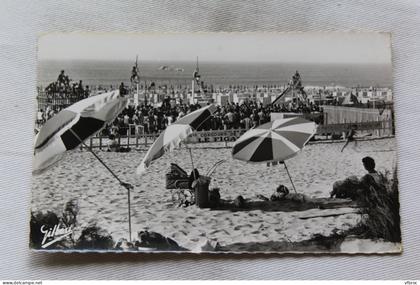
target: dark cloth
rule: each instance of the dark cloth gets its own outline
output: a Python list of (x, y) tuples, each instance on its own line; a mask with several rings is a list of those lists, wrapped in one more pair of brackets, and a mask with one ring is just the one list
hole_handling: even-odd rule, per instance
[(343, 180), (337, 181), (333, 184), (333, 191), (329, 194), (331, 194), (331, 197), (341, 198), (346, 199), (344, 198), (349, 198), (353, 200), (357, 199), (360, 193), (361, 189), (361, 187), (359, 179), (355, 176), (351, 176)]
[(121, 84), (119, 87), (120, 96), (123, 96), (128, 94), (128, 90), (125, 88), (124, 84)]
[(351, 176), (345, 179), (340, 181), (336, 181), (333, 185), (333, 190), (331, 193), (331, 197), (342, 198), (349, 198), (353, 200), (357, 200), (364, 199), (364, 197), (369, 196), (372, 191), (372, 188), (377, 191), (386, 191), (383, 183), (384, 179), (383, 175), (375, 171), (376, 172), (368, 173), (359, 180), (356, 176)]
[(193, 182), (198, 179), (200, 175), (197, 169), (194, 169), (191, 173), (189, 177), (189, 187), (191, 190)]
[(383, 190), (384, 186), (384, 178), (382, 174), (376, 171), (374, 171), (363, 176), (360, 181), (361, 186), (368, 191), (370, 190), (370, 187), (372, 187), (376, 190)]

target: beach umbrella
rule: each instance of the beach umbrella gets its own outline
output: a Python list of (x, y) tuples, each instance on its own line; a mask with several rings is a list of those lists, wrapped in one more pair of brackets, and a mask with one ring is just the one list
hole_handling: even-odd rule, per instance
[[(175, 148), (185, 139), (196, 130), (208, 119), (209, 119), (216, 109), (216, 107), (212, 104), (205, 107), (201, 108), (186, 115), (167, 127), (159, 136), (151, 146), (140, 164), (137, 168), (136, 173), (141, 174), (148, 168), (153, 161), (161, 157), (166, 151), (171, 151)], [(192, 165), (193, 164), (192, 157), (191, 158)], [(190, 154), (191, 156), (191, 149)]]
[(232, 156), (236, 159), (249, 162), (283, 162), (293, 187), (295, 189), (293, 182), (284, 161), (296, 155), (316, 132), (316, 126), (314, 122), (311, 122), (299, 117), (294, 118), (280, 119), (261, 125), (248, 131), (239, 138), (235, 143), (232, 150)]
[(129, 184), (122, 181), (98, 156), (94, 151), (83, 142), (85, 140), (100, 131), (107, 123), (112, 122), (127, 105), (127, 98), (120, 95), (118, 90), (86, 98), (64, 109), (46, 122), (39, 131), (35, 138), (34, 145), (33, 173), (37, 174), (45, 170), (50, 166), (59, 161), (66, 151), (74, 149), (80, 145), (83, 144), (113, 176), (119, 181), (121, 185), (127, 189), (128, 201), (128, 210), (129, 238), (131, 242), (131, 224), (130, 201), (130, 191), (133, 187)]
[(58, 161), (66, 151), (74, 149), (81, 144), (86, 139), (92, 136), (102, 129), (107, 122), (112, 122), (125, 107), (127, 103), (127, 98), (120, 96), (118, 91), (113, 91), (84, 99), (62, 110), (46, 122), (39, 131), (35, 138), (34, 145), (34, 149), (33, 170), (34, 174), (42, 171)]

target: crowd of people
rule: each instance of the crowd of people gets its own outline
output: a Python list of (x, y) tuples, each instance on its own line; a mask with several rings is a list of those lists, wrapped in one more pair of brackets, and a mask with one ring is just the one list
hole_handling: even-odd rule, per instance
[(84, 86), (82, 80), (79, 80), (79, 82), (75, 82), (66, 75), (64, 70), (62, 70), (58, 76), (57, 80), (49, 84), (45, 89), (47, 96), (56, 95), (63, 97), (74, 97), (74, 99), (79, 100), (89, 97), (90, 93), (89, 85)]
[(91, 95), (91, 91), (88, 85), (84, 86), (82, 79), (77, 82), (73, 81), (68, 75), (66, 75), (64, 70), (61, 71), (56, 80), (52, 82), (44, 89), (46, 97), (47, 104), (45, 104), (44, 108), (40, 108), (37, 113), (36, 120), (37, 127), (43, 125), (46, 121), (52, 117), (62, 109), (66, 107), (90, 96)]
[(50, 107), (51, 106), (46, 106), (48, 107), (44, 110), (45, 109), (40, 109), (37, 111), (36, 120), (36, 125), (39, 127), (43, 125), (46, 121), (52, 117), (57, 113), (58, 113), (58, 110), (55, 109)]
[[(250, 101), (239, 103), (229, 103), (223, 106), (218, 106), (216, 111), (210, 119), (205, 122), (200, 126), (200, 130), (217, 130), (240, 129), (248, 129), (265, 123), (270, 121), (270, 114), (273, 112), (291, 112), (307, 114), (321, 111), (318, 105), (312, 103), (307, 100), (303, 100), (299, 98), (285, 103), (273, 104), (265, 106), (261, 103)], [(185, 115), (201, 107), (199, 104), (176, 104), (168, 95), (163, 101), (160, 107), (156, 107), (149, 104), (135, 107), (129, 106), (116, 118), (114, 122), (106, 127), (103, 131), (103, 135), (111, 135), (115, 136), (126, 135), (131, 125), (140, 126), (146, 134), (158, 133)], [(45, 89), (47, 96), (52, 94), (64, 97), (73, 98), (75, 102), (90, 96), (91, 91), (88, 86), (83, 86), (82, 80), (74, 83), (62, 69), (57, 80), (48, 85)], [(39, 109), (37, 116), (37, 124), (41, 125), (60, 110), (55, 107), (47, 106), (45, 110)], [(120, 94), (125, 95), (129, 93), (128, 87), (122, 83), (119, 87)], [(300, 83), (300, 77), (297, 71), (291, 84)], [(135, 67), (133, 67), (133, 76), (136, 76)], [(304, 89), (298, 84), (297, 84), (300, 89)], [(258, 90), (258, 85), (254, 87)]]
[[(216, 110), (211, 117), (200, 126), (198, 130), (217, 130), (240, 129), (249, 129), (260, 125), (270, 121), (271, 112), (296, 112), (306, 114), (322, 111), (317, 105), (309, 103), (305, 104), (301, 102), (297, 102), (288, 104), (280, 104), (263, 106), (262, 104), (254, 102), (249, 102), (240, 104), (236, 103), (230, 103), (225, 106), (217, 106)], [(144, 133), (149, 134), (158, 133), (185, 115), (202, 107), (200, 104), (186, 104), (172, 105), (168, 97), (160, 107), (154, 107), (150, 105), (140, 105), (137, 107), (129, 106), (116, 118), (114, 122), (104, 129), (103, 135), (126, 135), (130, 125), (138, 126), (142, 126)]]

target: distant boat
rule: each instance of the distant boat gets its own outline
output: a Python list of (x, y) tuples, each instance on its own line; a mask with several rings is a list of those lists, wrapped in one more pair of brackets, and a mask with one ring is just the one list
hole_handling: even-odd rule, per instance
[(163, 65), (158, 68), (160, 70), (169, 70), (169, 66)]
[(171, 66), (163, 65), (158, 68), (159, 70), (168, 71), (183, 72), (184, 72), (184, 69), (179, 67)]

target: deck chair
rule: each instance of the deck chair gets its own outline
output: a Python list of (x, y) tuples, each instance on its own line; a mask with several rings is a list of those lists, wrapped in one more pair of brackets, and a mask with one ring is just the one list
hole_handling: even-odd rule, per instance
[[(171, 195), (173, 203), (180, 203), (180, 205), (187, 201), (194, 204), (195, 198), (195, 193), (193, 185), (193, 181), (191, 180), (189, 175), (181, 167), (174, 163), (171, 163), (169, 171), (166, 175), (166, 189), (171, 190)], [(205, 175), (200, 177), (209, 179), (216, 169), (219, 166), (227, 160), (219, 160), (209, 169)], [(197, 173), (199, 175), (198, 170)]]
[(191, 187), (191, 182), (188, 174), (181, 167), (174, 163), (171, 163), (169, 171), (166, 175), (166, 189), (171, 190), (171, 197), (174, 202), (184, 201), (188, 196), (193, 196), (193, 190)]

